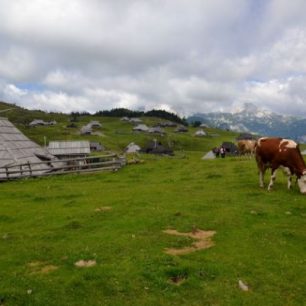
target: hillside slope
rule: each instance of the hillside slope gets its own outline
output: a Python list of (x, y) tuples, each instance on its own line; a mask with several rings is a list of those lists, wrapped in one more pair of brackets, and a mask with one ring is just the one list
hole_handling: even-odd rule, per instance
[[(37, 110), (28, 110), (8, 103), (0, 102), (0, 111), (0, 116), (6, 117), (22, 131), (27, 136), (34, 141), (42, 145), (46, 144), (50, 141), (59, 140), (88, 140), (102, 143), (107, 150), (111, 150), (117, 152), (121, 152), (130, 142), (134, 142), (141, 146), (143, 146), (154, 139), (156, 139), (165, 145), (170, 147), (176, 151), (196, 151), (207, 152), (213, 147), (218, 146), (224, 141), (234, 141), (238, 133), (211, 128), (205, 129), (207, 136), (203, 137), (199, 137), (193, 136), (198, 128), (188, 127), (188, 132), (184, 133), (176, 133), (175, 128), (171, 127), (165, 128), (166, 134), (162, 136), (160, 135), (138, 132), (133, 132), (133, 123), (121, 121), (118, 117), (99, 116), (86, 114), (84, 115), (80, 114), (72, 116), (70, 114), (54, 113), (49, 113)], [(93, 120), (97, 120), (102, 124), (102, 128), (96, 129), (97, 135), (80, 135), (80, 128)], [(41, 119), (47, 121), (55, 120), (57, 124), (53, 126), (44, 126), (30, 127), (29, 124), (33, 119)], [(141, 117), (142, 122), (149, 126), (153, 126), (158, 123), (164, 121), (164, 119), (153, 117)], [(2, 112), (4, 109), (9, 111)]]

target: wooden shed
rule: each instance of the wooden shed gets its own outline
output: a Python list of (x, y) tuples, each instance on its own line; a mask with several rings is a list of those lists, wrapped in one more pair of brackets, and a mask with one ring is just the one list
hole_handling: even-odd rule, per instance
[(104, 151), (105, 149), (103, 145), (99, 142), (90, 142), (90, 150), (93, 151)]
[(139, 124), (133, 128), (133, 131), (140, 132), (147, 132), (149, 131), (149, 127), (147, 125), (143, 124)]
[(175, 132), (179, 133), (183, 133), (188, 132), (188, 128), (182, 125), (178, 126), (175, 130)]
[(55, 125), (58, 123), (54, 120), (49, 121), (45, 121), (41, 119), (35, 119), (29, 123), (29, 126), (33, 127), (38, 126), (46, 126)]
[(198, 137), (202, 137), (207, 135), (205, 131), (202, 129), (200, 129), (196, 131), (194, 135)]
[(98, 121), (94, 120), (90, 122), (87, 124), (88, 127), (93, 128), (101, 128), (102, 126), (102, 124)]
[(90, 142), (88, 141), (50, 141), (48, 147), (48, 151), (53, 155), (59, 158), (60, 159), (66, 159), (80, 157), (85, 157), (89, 155), (90, 153)]

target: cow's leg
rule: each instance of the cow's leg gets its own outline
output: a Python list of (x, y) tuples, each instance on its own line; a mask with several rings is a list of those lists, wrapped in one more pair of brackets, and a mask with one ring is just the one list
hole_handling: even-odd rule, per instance
[(282, 166), (283, 172), (287, 177), (287, 185), (288, 189), (290, 189), (292, 185), (292, 175), (291, 170), (287, 167), (283, 167)]
[(272, 187), (274, 184), (276, 177), (276, 170), (277, 170), (276, 168), (272, 168), (271, 173), (271, 175), (270, 182), (268, 186), (268, 190), (269, 192), (272, 188)]
[(264, 186), (264, 179), (265, 169), (263, 168), (259, 168), (259, 184), (262, 189)]
[(266, 167), (262, 161), (258, 156), (256, 159), (256, 160), (258, 168), (259, 178), (259, 185), (262, 189), (264, 186), (264, 177), (266, 169)]
[(291, 189), (292, 183), (292, 177), (291, 173), (288, 177), (288, 180), (287, 185), (288, 189)]

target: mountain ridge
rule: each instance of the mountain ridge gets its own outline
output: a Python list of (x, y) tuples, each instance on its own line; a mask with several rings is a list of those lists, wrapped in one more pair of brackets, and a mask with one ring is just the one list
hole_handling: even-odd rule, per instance
[(272, 136), (290, 138), (300, 142), (306, 143), (306, 118), (302, 118), (295, 116), (287, 115), (283, 115), (262, 109), (250, 103), (246, 103), (243, 107), (231, 113), (227, 112), (196, 113), (186, 119), (189, 123), (193, 123), (197, 121), (204, 123), (217, 128), (225, 129), (237, 132), (247, 132), (265, 136)]

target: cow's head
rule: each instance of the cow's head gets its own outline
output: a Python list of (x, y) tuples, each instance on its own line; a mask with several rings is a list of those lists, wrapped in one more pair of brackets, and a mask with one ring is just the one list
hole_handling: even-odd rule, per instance
[(306, 170), (304, 170), (303, 174), (298, 180), (298, 185), (301, 193), (306, 195)]

